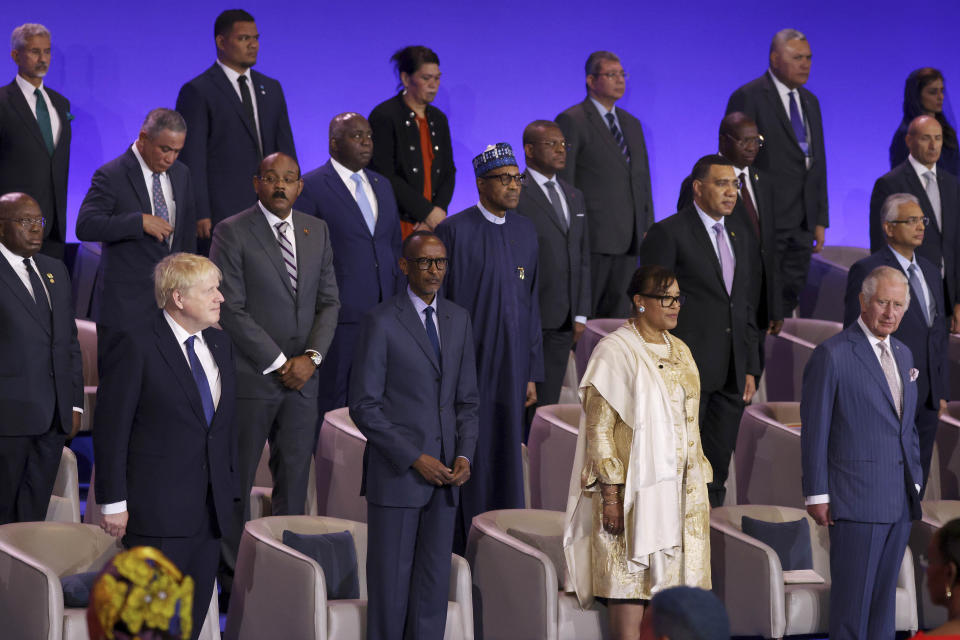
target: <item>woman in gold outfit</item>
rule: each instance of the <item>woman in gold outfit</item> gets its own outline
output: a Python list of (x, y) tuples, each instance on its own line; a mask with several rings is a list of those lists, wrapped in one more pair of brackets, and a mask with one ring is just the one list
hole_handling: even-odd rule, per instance
[(710, 589), (708, 484), (713, 472), (702, 451), (698, 426), (699, 374), (688, 346), (668, 333), (675, 327), (684, 298), (672, 271), (650, 264), (637, 270), (627, 292), (633, 302), (633, 317), (597, 344), (581, 381), (580, 393), (584, 414), (578, 436), (577, 454), (570, 485), (564, 543), (572, 586), (584, 607), (595, 597), (606, 599), (613, 638), (623, 640), (638, 638), (646, 602), (657, 592), (679, 584)]

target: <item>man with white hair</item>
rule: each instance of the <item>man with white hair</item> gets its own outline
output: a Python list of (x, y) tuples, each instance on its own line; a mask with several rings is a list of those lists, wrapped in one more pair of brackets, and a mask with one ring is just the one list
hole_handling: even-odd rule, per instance
[(886, 266), (896, 269), (908, 277), (910, 285), (910, 303), (894, 336), (908, 346), (913, 355), (918, 372), (916, 421), (923, 473), (921, 495), (925, 492), (940, 414), (946, 410), (949, 391), (948, 332), (950, 307), (945, 298), (943, 280), (938, 267), (919, 252), (925, 240), (925, 231), (932, 222), (924, 213), (916, 196), (908, 193), (895, 193), (886, 197), (880, 210), (887, 246), (854, 264), (850, 270), (847, 282), (844, 322), (847, 327), (855, 323), (860, 311), (858, 297), (864, 278), (877, 267)]
[(28, 23), (14, 29), (11, 36), (11, 56), (18, 69), (17, 77), (10, 83), (0, 89), (0, 193), (25, 192), (38, 202), (45, 220), (42, 253), (59, 259), (63, 259), (66, 234), (66, 201), (71, 135), (69, 100), (45, 86), (43, 80), (49, 69), (51, 57), (51, 35), (43, 25)]
[(773, 194), (772, 207), (783, 299), (783, 316), (789, 317), (797, 305), (799, 293), (805, 286), (811, 253), (821, 251), (825, 240), (825, 229), (829, 225), (824, 141), (821, 112), (816, 96), (804, 87), (808, 79), (812, 56), (809, 42), (800, 31), (784, 28), (774, 36), (770, 48), (768, 70), (758, 78), (737, 89), (729, 98), (726, 113), (743, 112), (755, 122), (763, 139), (763, 148), (758, 152), (754, 165), (768, 180)]
[(920, 495), (922, 475), (918, 437), (914, 419), (918, 400), (916, 368), (909, 348), (890, 334), (896, 332), (910, 304), (910, 285), (901, 270), (881, 265), (864, 278), (859, 297), (860, 315), (856, 322), (818, 346), (804, 370), (801, 404), (802, 487), (808, 513), (820, 526), (829, 526), (831, 579), (829, 637), (833, 640), (894, 638), (896, 580), (913, 520), (921, 518)]

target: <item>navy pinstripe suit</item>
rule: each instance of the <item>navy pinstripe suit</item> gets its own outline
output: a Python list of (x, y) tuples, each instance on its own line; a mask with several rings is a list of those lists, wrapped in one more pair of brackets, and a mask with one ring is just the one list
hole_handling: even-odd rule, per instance
[(914, 420), (917, 397), (916, 382), (910, 379), (914, 362), (909, 349), (899, 339), (889, 338), (903, 388), (902, 419), (898, 415), (877, 355), (857, 322), (817, 347), (804, 371), (801, 410), (802, 487), (805, 496), (829, 494), (831, 518), (836, 522), (831, 527), (831, 598), (829, 634), (831, 640), (853, 638), (874, 640), (894, 637), (895, 592), (898, 573), (909, 534), (911, 518), (919, 518), (920, 502), (914, 485), (922, 480), (918, 436)]

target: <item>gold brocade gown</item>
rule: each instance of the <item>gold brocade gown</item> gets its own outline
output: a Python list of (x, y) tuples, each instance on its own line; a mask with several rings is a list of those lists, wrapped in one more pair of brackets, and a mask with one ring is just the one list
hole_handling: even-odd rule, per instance
[[(582, 475), (582, 488), (593, 493), (592, 578), (594, 596), (619, 599), (650, 599), (655, 592), (672, 586), (685, 585), (711, 589), (709, 549), (709, 505), (706, 485), (712, 478), (712, 470), (702, 451), (698, 422), (699, 400), (699, 376), (689, 348), (680, 340), (672, 336), (673, 354), (668, 360), (668, 345), (645, 344), (653, 359), (664, 366), (658, 369), (668, 391), (675, 436), (680, 509), (683, 518), (681, 554), (666, 559), (665, 570), (654, 586), (650, 570), (637, 567), (631, 572), (628, 567), (624, 534), (611, 535), (602, 528), (602, 499), (597, 482), (622, 485), (626, 481), (633, 431), (592, 385), (585, 390), (584, 401), (587, 450), (587, 460)], [(630, 514), (624, 513), (625, 520), (629, 520)]]

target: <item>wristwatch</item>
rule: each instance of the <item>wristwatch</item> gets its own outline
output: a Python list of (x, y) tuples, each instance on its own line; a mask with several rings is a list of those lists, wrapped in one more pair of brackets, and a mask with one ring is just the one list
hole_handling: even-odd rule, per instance
[(322, 357), (320, 353), (314, 350), (306, 350), (305, 353), (311, 360), (315, 366), (315, 367), (319, 367), (322, 361)]

